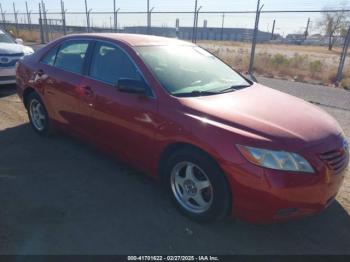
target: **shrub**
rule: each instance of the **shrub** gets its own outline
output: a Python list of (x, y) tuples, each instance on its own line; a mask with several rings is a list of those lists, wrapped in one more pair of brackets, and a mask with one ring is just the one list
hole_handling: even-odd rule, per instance
[(306, 63), (305, 63), (308, 59), (309, 58), (305, 55), (302, 56), (296, 53), (295, 53), (293, 57), (291, 58), (290, 59), (290, 66), (294, 68), (304, 68)]
[(290, 59), (286, 58), (287, 57), (281, 54), (275, 54), (271, 60), (271, 62), (276, 68), (280, 66), (289, 66), (290, 62)]
[(309, 63), (309, 68), (312, 76), (315, 76), (316, 74), (321, 72), (322, 70), (322, 62), (320, 60), (316, 60)]
[(350, 78), (344, 78), (341, 82), (341, 86), (346, 89), (350, 89)]

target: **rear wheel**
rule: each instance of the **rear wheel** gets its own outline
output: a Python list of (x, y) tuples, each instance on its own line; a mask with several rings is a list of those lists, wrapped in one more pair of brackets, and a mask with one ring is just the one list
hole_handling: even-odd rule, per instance
[(28, 95), (26, 107), (27, 107), (30, 123), (33, 129), (40, 135), (44, 136), (48, 136), (50, 133), (50, 128), (49, 117), (46, 109), (42, 101), (39, 96), (39, 95), (34, 92), (33, 92)]
[(179, 209), (188, 216), (197, 221), (210, 221), (222, 218), (227, 214), (230, 208), (230, 202), (231, 196), (228, 184), (222, 172), (216, 163), (208, 156), (199, 150), (189, 148), (179, 150), (170, 156), (166, 161), (163, 171), (164, 181), (171, 197)]

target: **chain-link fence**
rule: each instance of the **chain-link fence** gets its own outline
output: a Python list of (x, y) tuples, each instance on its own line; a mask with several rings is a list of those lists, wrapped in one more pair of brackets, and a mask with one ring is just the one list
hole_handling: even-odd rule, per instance
[[(258, 0), (257, 10), (249, 11), (204, 11), (199, 7), (195, 6), (195, 12), (157, 11), (151, 9), (141, 12), (123, 12), (118, 9), (114, 12), (96, 12), (88, 9), (84, 12), (69, 12), (64, 9), (64, 5), (62, 0), (61, 5), (61, 12), (47, 12), (44, 2), (38, 3), (37, 12), (19, 12), (14, 8), (13, 12), (6, 11), (1, 9), (1, 21), (2, 27), (15, 36), (20, 37), (27, 41), (46, 43), (66, 34), (92, 32), (117, 32), (156, 35), (177, 38), (189, 41), (193, 41), (217, 55), (232, 66), (245, 73), (262, 75), (271, 77), (292, 79), (297, 81), (301, 81), (324, 84), (330, 84), (342, 82), (343, 86), (350, 88), (350, 60), (346, 59), (350, 40), (350, 10), (277, 10), (273, 11), (265, 10)], [(335, 18), (344, 15), (342, 29), (331, 32), (323, 29), (327, 21), (327, 15)]]

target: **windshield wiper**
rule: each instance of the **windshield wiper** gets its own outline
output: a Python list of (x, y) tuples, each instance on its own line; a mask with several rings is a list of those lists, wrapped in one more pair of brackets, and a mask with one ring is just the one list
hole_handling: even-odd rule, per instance
[(232, 91), (236, 91), (250, 86), (251, 85), (234, 85), (230, 87), (222, 90), (216, 91), (218, 93), (223, 93)]
[(196, 90), (189, 92), (177, 93), (173, 93), (174, 96), (181, 97), (189, 97), (204, 96), (218, 94), (218, 92), (208, 91), (203, 91)]
[(219, 94), (228, 92), (232, 91), (236, 91), (250, 86), (251, 85), (233, 85), (232, 87), (226, 88), (222, 90), (203, 91), (198, 90), (194, 90), (190, 92), (177, 93), (173, 93), (174, 96), (183, 97), (190, 97), (201, 96), (205, 96)]

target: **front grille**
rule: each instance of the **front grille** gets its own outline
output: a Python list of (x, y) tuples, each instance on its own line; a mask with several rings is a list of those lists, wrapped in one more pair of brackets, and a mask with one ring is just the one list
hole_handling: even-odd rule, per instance
[(24, 56), (24, 55), (23, 51), (22, 53), (18, 53), (6, 54), (1, 54), (0, 52), (0, 56), (7, 57), (14, 57), (19, 56), (20, 57)]
[(320, 154), (320, 156), (321, 160), (325, 162), (329, 169), (334, 171), (336, 173), (342, 170), (346, 165), (348, 161), (349, 154), (348, 153), (344, 148), (339, 148), (341, 149), (338, 149), (330, 151)]
[(19, 61), (19, 57), (18, 59), (14, 59), (9, 62), (5, 63), (1, 63), (1, 60), (0, 63), (0, 68), (8, 67), (12, 67), (15, 66), (16, 62)]
[(3, 81), (16, 80), (16, 77), (14, 76), (0, 76), (0, 81)]

